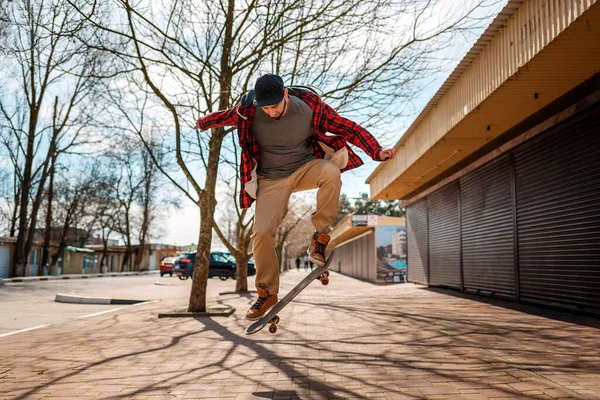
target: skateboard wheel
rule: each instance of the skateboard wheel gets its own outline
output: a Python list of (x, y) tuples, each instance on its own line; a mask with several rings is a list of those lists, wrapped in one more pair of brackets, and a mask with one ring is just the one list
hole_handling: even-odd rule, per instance
[(271, 324), (275, 324), (279, 323), (280, 319), (278, 316), (274, 316), (276, 317), (273, 317), (270, 321)]
[(329, 275), (329, 271), (326, 271), (321, 275), (325, 278), (327, 278)]
[(276, 333), (277, 329), (277, 327), (274, 323), (273, 325), (269, 326), (269, 332), (272, 334)]
[(327, 278), (322, 278), (321, 281), (322, 285), (326, 286), (327, 284), (328, 286), (329, 280), (328, 278)]

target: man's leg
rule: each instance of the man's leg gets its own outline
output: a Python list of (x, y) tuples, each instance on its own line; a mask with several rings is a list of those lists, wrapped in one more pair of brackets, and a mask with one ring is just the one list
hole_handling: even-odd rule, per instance
[(294, 180), (294, 191), (300, 191), (318, 188), (317, 195), (317, 208), (312, 217), (312, 222), (316, 230), (309, 247), (309, 258), (319, 265), (323, 265), (325, 261), (324, 253), (329, 239), (327, 233), (337, 214), (341, 189), (341, 174), (339, 168), (332, 162), (327, 160), (319, 159), (308, 163), (290, 177)]
[(255, 212), (254, 226), (252, 235), (253, 247), (253, 255), (255, 260), (256, 270), (255, 283), (259, 297), (246, 314), (246, 320), (259, 320), (277, 301), (277, 296), (279, 289), (279, 265), (275, 249), (275, 236), (277, 229), (281, 223), (291, 192), (290, 182), (287, 178), (271, 179), (259, 178)]
[(269, 295), (277, 295), (279, 288), (279, 264), (275, 249), (275, 238), (276, 232), (282, 220), (284, 212), (291, 194), (291, 187), (288, 178), (268, 179), (259, 179), (256, 203), (254, 227), (252, 235), (253, 247), (253, 254), (257, 271), (255, 280), (257, 289), (259, 288), (268, 291)]

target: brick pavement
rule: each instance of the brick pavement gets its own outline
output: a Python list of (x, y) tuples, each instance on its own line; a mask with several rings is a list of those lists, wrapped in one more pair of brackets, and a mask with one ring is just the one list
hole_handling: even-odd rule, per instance
[[(203, 319), (157, 319), (157, 313), (184, 307), (188, 299), (168, 300), (7, 337), (0, 339), (0, 399), (292, 399), (361, 398), (414, 399), (559, 398), (600, 399), (600, 321), (496, 301), (488, 301), (456, 293), (428, 289), (410, 284), (378, 286), (333, 273), (330, 285), (311, 284), (282, 314), (278, 332), (274, 336), (264, 330), (253, 336), (243, 335), (248, 323), (242, 318), (252, 299), (236, 295), (221, 296), (219, 300), (238, 309), (234, 316)], [(304, 272), (290, 271), (282, 276), (282, 294), (304, 276)]]

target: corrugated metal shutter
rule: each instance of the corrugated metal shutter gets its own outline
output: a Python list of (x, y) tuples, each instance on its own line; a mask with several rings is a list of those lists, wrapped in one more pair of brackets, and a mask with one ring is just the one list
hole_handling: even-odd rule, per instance
[(460, 236), (459, 183), (455, 181), (432, 193), (427, 198), (427, 204), (429, 212), (429, 247), (430, 257), (429, 262), (429, 285), (460, 288), (460, 252), (461, 240)]
[(408, 260), (407, 264), (408, 276), (408, 281), (428, 285), (428, 226), (427, 203), (426, 199), (413, 204), (407, 210), (407, 244)]
[(375, 230), (373, 230), (371, 234), (370, 234), (365, 237), (366, 245), (366, 250), (367, 256), (365, 260), (365, 265), (368, 270), (367, 273), (366, 279), (372, 282), (376, 282), (377, 278), (377, 260), (376, 241)]
[(371, 230), (365, 235), (352, 240), (341, 246), (336, 247), (336, 252), (335, 259), (333, 263), (334, 267), (329, 269), (336, 270), (345, 275), (375, 282), (376, 278), (376, 267), (377, 269), (375, 254), (375, 239), (374, 230)]
[(565, 306), (600, 309), (600, 106), (597, 105), (555, 127), (548, 132), (515, 150), (515, 166), (517, 190), (517, 210), (521, 298), (528, 301), (553, 303)]
[(512, 168), (509, 156), (505, 156), (464, 176), (460, 180), (463, 248), (463, 277), (465, 290), (481, 290), (505, 297), (515, 297), (514, 229), (513, 220)]

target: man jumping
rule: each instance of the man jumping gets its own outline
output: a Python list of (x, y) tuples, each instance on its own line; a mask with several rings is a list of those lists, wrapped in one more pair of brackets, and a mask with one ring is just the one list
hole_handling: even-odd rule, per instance
[(249, 208), (256, 199), (255, 217), (252, 239), (257, 272), (255, 281), (259, 297), (245, 315), (248, 320), (258, 320), (277, 303), (279, 287), (279, 264), (275, 249), (275, 234), (282, 221), (289, 198), (293, 192), (318, 189), (316, 210), (311, 217), (316, 232), (311, 236), (308, 250), (309, 260), (320, 266), (324, 265), (326, 259), (325, 254), (330, 238), (327, 234), (337, 213), (341, 187), (341, 172), (356, 168), (363, 164), (362, 160), (353, 152), (348, 143), (359, 147), (375, 161), (391, 160), (395, 155), (395, 149), (383, 149), (375, 138), (366, 130), (357, 124), (342, 117), (308, 88), (294, 87), (286, 88), (281, 77), (272, 73), (259, 77), (254, 88), (243, 97), (240, 103), (228, 110), (210, 113), (197, 121), (196, 128), (203, 131), (208, 129), (229, 126), (237, 127), (241, 152), (241, 179), (240, 204), (242, 208)]

